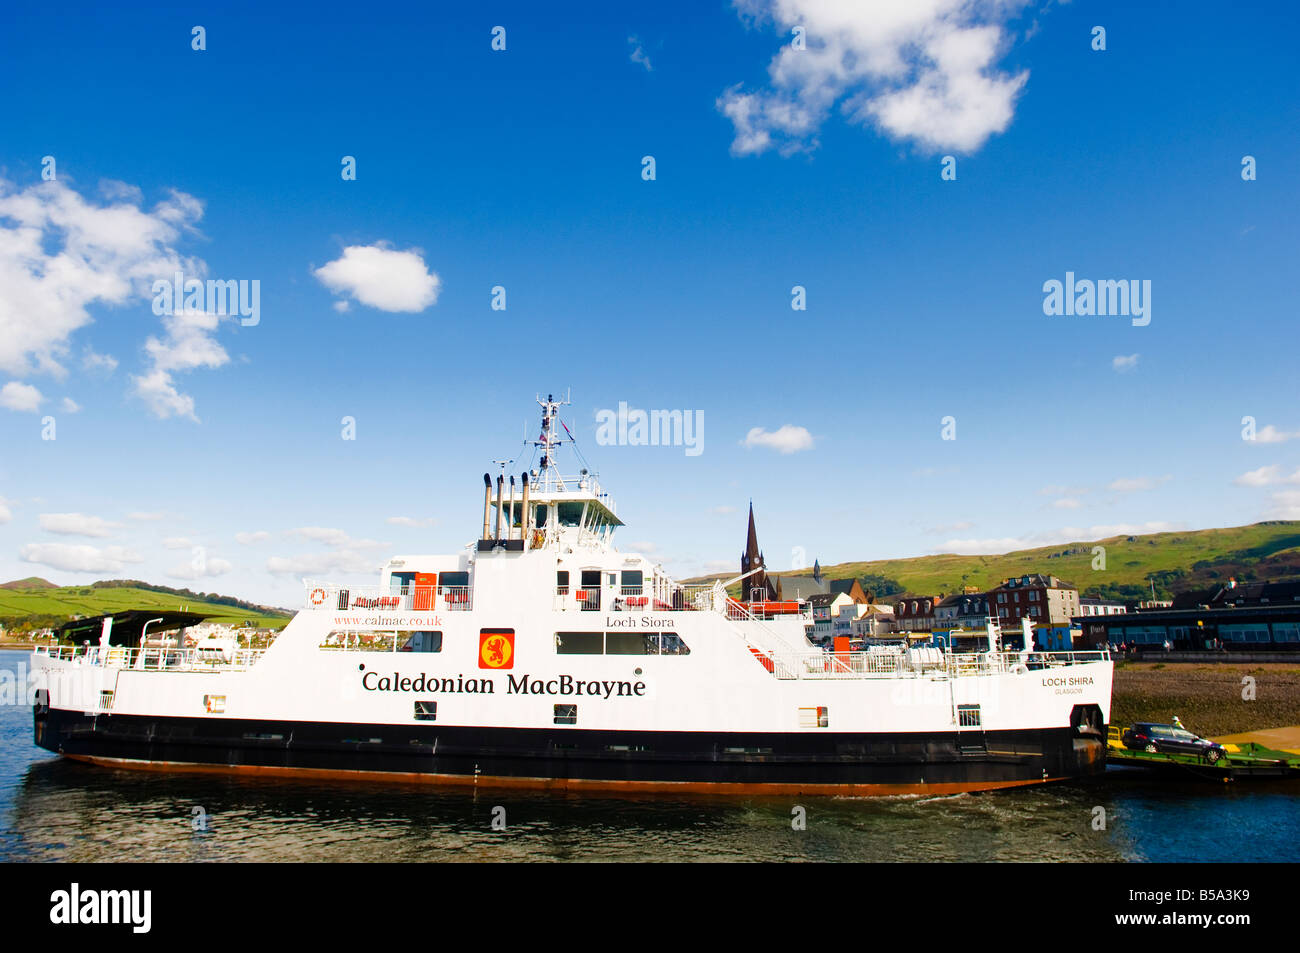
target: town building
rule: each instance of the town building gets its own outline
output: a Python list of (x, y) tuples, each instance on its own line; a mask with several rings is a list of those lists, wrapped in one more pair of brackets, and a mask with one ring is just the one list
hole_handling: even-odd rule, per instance
[[(835, 626), (841, 614), (845, 609), (856, 605), (847, 593), (827, 593), (814, 594), (806, 599), (812, 614), (812, 630), (809, 637), (815, 641), (824, 642), (831, 640), (836, 633)], [(850, 631), (844, 631), (837, 634), (848, 635)], [(847, 615), (843, 622), (851, 621)]]
[(1128, 605), (1122, 601), (1085, 596), (1079, 598), (1079, 614), (1084, 617), (1126, 614)]
[(1171, 651), (1300, 653), (1300, 578), (1276, 582), (1264, 582), (1239, 585), (1233, 581), (1217, 589), (1177, 594), (1171, 606), (1139, 607), (1137, 611), (1117, 616), (1082, 616), (1076, 620), (1082, 628), (1080, 643), (1088, 647), (1119, 646), (1142, 653)]
[(1037, 626), (1051, 626), (1068, 625), (1073, 618), (1081, 613), (1078, 590), (1053, 575), (1032, 573), (1007, 579), (988, 593), (990, 607), (1002, 628), (1019, 627), (1021, 618), (1028, 617)]
[(895, 603), (895, 621), (898, 632), (929, 632), (935, 628), (935, 610), (941, 599), (935, 596), (907, 596)]
[(964, 629), (984, 629), (989, 615), (987, 595), (972, 587), (966, 587), (962, 593), (954, 594), (942, 599), (935, 609), (935, 628), (941, 630)]

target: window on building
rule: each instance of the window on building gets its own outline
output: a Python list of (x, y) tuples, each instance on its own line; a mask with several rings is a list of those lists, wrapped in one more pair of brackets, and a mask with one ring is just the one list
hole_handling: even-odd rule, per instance
[(1296, 622), (1287, 622), (1285, 623), (1273, 623), (1272, 628), (1273, 641), (1281, 643), (1288, 642), (1300, 642), (1300, 623)]
[(1268, 624), (1260, 622), (1258, 623), (1224, 624), (1219, 626), (1220, 638), (1226, 642), (1259, 643), (1267, 643), (1271, 640)]

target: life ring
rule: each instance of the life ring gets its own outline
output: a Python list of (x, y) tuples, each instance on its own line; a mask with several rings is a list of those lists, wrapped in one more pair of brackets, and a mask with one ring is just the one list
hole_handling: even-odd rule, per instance
[(314, 588), (309, 597), (312, 604), (319, 606), (326, 600), (326, 592), (321, 588)]
[(1028, 669), (1026, 665), (1022, 663), (1017, 663), (1011, 666), (1010, 671), (1012, 674), (1023, 675), (1028, 673)]

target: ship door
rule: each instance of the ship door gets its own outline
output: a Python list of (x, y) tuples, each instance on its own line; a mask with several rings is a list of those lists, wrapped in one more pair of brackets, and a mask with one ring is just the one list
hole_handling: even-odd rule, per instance
[(580, 587), (577, 596), (583, 610), (595, 611), (601, 608), (602, 572), (598, 569), (589, 570), (585, 569), (580, 571)]
[(417, 573), (415, 577), (415, 585), (412, 609), (428, 611), (434, 609), (434, 601), (437, 583), (437, 573)]
[(957, 733), (957, 745), (961, 756), (981, 757), (987, 754), (986, 736), (982, 722), (981, 706), (977, 704), (956, 704), (955, 710)]

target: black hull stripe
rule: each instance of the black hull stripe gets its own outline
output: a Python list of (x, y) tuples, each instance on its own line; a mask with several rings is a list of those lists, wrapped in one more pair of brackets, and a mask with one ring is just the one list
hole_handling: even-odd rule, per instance
[(1104, 748), (1099, 739), (1078, 737), (1068, 728), (992, 732), (889, 735), (818, 732), (780, 733), (723, 733), (494, 728), (418, 724), (404, 725), (290, 722), (204, 718), (160, 718), (50, 710), (36, 717), (36, 744), (60, 754), (128, 767), (187, 767), (281, 774), (389, 776), (408, 779), (549, 787), (689, 785), (710, 789), (786, 788), (803, 791), (864, 787), (973, 790), (1088, 775), (1104, 770)]

